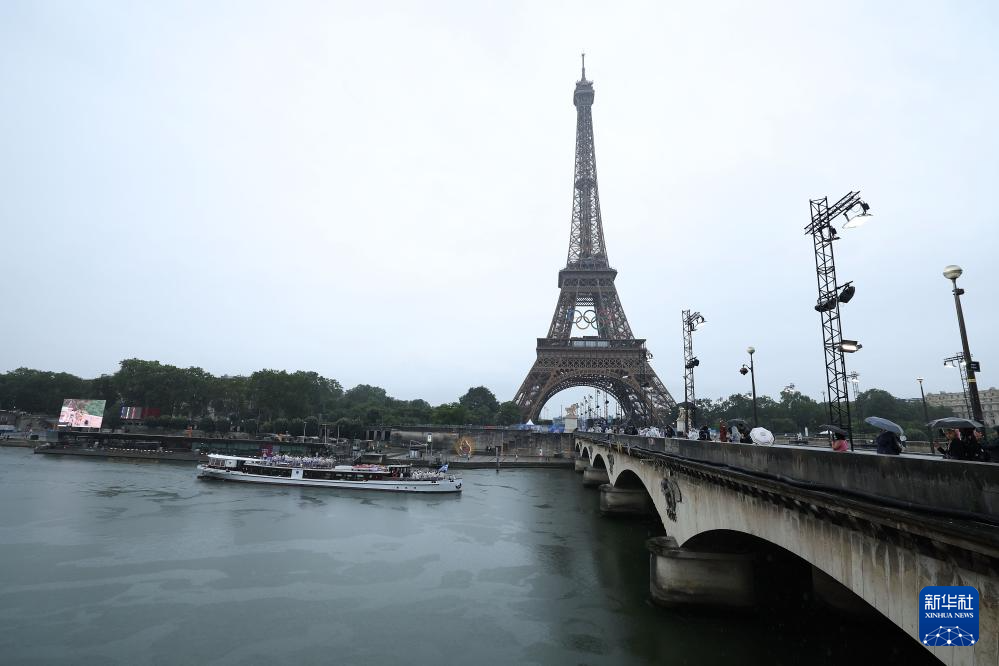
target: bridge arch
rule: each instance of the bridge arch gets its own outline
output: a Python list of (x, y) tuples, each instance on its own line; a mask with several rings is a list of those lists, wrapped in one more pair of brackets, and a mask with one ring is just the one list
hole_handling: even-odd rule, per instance
[(692, 552), (746, 555), (752, 557), (758, 602), (762, 606), (788, 610), (815, 600), (858, 619), (868, 618), (877, 615), (891, 621), (889, 616), (867, 601), (818, 565), (805, 559), (800, 555), (780, 545), (749, 532), (726, 529), (710, 529), (691, 536), (680, 546)]
[(595, 469), (601, 469), (610, 471), (610, 467), (607, 462), (606, 454), (600, 453), (595, 453), (591, 460), (591, 466)]
[(642, 479), (635, 473), (629, 469), (625, 469), (614, 478), (613, 487), (620, 489), (635, 490), (640, 489), (645, 490), (651, 500), (651, 494)]

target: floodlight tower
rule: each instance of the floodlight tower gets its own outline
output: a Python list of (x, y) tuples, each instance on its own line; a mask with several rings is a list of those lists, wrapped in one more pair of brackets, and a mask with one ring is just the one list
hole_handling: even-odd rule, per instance
[(689, 432), (692, 424), (696, 427), (696, 414), (694, 380), (694, 368), (699, 365), (699, 360), (694, 355), (692, 349), (692, 333), (706, 322), (705, 318), (698, 312), (693, 313), (689, 310), (683, 310), (682, 315), (684, 354), (684, 372), (685, 394), (684, 400), (685, 416), (684, 432)]
[(830, 207), (827, 197), (810, 201), (811, 221), (805, 228), (805, 232), (813, 237), (818, 289), (818, 299), (814, 308), (821, 316), (828, 395), (829, 422), (847, 431), (853, 449), (853, 431), (851, 423), (848, 383), (845, 362), (845, 353), (854, 353), (863, 347), (857, 340), (843, 340), (839, 304), (850, 302), (856, 290), (851, 281), (846, 283), (841, 288), (837, 281), (833, 248), (833, 242), (839, 239), (833, 221), (841, 215), (846, 218), (845, 229), (859, 227), (871, 217), (868, 204), (861, 200), (859, 192), (850, 192)]

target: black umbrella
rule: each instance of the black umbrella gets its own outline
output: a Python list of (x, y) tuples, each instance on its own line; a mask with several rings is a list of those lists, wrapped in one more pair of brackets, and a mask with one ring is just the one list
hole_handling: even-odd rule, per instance
[(837, 426), (825, 424), (819, 426), (821, 430), (825, 431), (829, 431), (835, 434), (845, 436), (849, 435), (847, 431)]
[(740, 424), (744, 425), (748, 427), (749, 423), (745, 420), (740, 418), (732, 418), (727, 420), (728, 426), (736, 426)]
[(930, 422), (926, 425), (931, 428), (940, 428), (944, 429), (961, 428), (980, 428), (984, 427), (982, 423), (968, 419), (957, 417), (945, 417)]

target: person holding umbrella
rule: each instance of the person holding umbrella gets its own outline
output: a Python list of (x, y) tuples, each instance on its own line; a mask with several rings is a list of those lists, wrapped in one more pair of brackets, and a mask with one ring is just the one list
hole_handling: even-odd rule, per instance
[(738, 429), (740, 436), (739, 442), (745, 444), (749, 444), (753, 443), (750, 434), (750, 430), (746, 424), (744, 423), (738, 425)]
[(900, 438), (903, 432), (900, 426), (886, 419), (871, 416), (865, 419), (865, 422), (881, 429), (882, 431), (876, 439), (877, 451), (878, 454), (892, 455), (898, 455), (902, 452), (903, 448)]
[(984, 426), (976, 421), (957, 417), (946, 417), (932, 421), (927, 425), (932, 428), (945, 428), (945, 436), (950, 441), (946, 450), (939, 449), (946, 458), (958, 460), (983, 460), (986, 454), (982, 449), (982, 445), (976, 435), (976, 430)]
[(827, 424), (819, 426), (822, 430), (821, 434), (827, 434), (831, 435), (830, 445), (833, 451), (838, 452), (844, 452), (849, 450), (849, 443), (847, 439), (848, 432), (837, 426)]
[(831, 449), (835, 452), (845, 452), (849, 450), (849, 443), (844, 433), (835, 433), (831, 441)]
[(883, 430), (876, 439), (877, 450), (877, 454), (898, 455), (902, 452), (902, 446), (897, 434), (888, 430)]
[[(747, 422), (743, 419), (737, 418), (732, 418), (727, 421), (731, 427), (730, 441), (733, 443), (737, 442), (749, 444), (753, 443), (750, 434), (750, 429)], [(738, 432), (738, 440), (736, 434)]]
[(937, 450), (946, 458), (955, 458), (962, 454), (960, 442), (960, 438), (956, 429), (950, 428), (941, 430), (946, 442), (946, 448), (937, 446)]

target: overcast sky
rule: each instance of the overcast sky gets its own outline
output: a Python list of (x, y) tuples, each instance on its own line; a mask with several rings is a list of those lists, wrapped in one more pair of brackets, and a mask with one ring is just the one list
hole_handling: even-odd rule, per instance
[(232, 375), (265, 368), (315, 370), (344, 384), (375, 383), (400, 398), (448, 402), (479, 383), (510, 400), (535, 359), (535, 339), (547, 333), (569, 244), (575, 123), (572, 95), (582, 50), (597, 93), (593, 113), (605, 236), (623, 305), (636, 336), (647, 338), (656, 370), (678, 401), (683, 395), (680, 311), (701, 310), (709, 324), (695, 334), (698, 397), (717, 397), (749, 389), (738, 369), (755, 345), (758, 392), (775, 395), (789, 382), (818, 399), (825, 383), (812, 242), (802, 230), (809, 221), (809, 199), (861, 190), (876, 217), (835, 246), (839, 281), (854, 280), (858, 295), (843, 309), (844, 337), (861, 340), (864, 349), (846, 359), (865, 389), (877, 386), (902, 396), (918, 396), (917, 376), (925, 376), (927, 391), (960, 390), (959, 378), (941, 360), (961, 350), (953, 299), (942, 268), (958, 262), (972, 352), (982, 365), (981, 386), (999, 385), (996, 186), (999, 181), (999, 5), (993, 2), (792, 3), (381, 2), (7, 2), (0, 3), (0, 228), (3, 326), (0, 372), (23, 366), (97, 376), (131, 356)]

